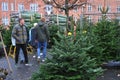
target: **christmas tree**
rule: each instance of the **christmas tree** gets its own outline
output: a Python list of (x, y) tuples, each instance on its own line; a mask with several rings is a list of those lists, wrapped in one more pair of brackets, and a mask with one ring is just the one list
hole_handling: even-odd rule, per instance
[(50, 54), (52, 57), (53, 58), (48, 58), (45, 63), (41, 65), (40, 70), (36, 73), (34, 74), (31, 80), (96, 80), (96, 77), (102, 73), (102, 69), (97, 65), (95, 58), (89, 58), (91, 57), (87, 55), (87, 51), (92, 48), (92, 46), (91, 44), (85, 45), (89, 42), (86, 42), (86, 40), (87, 36), (82, 31), (82, 33), (78, 31), (77, 35), (76, 36), (76, 41), (74, 41), (74, 35), (65, 36), (65, 35), (58, 33), (60, 39), (59, 43), (55, 38), (55, 44), (52, 49), (50, 53)]
[(119, 58), (119, 55), (118, 50), (120, 50), (120, 46), (119, 48), (120, 45), (119, 41), (120, 41), (119, 31), (120, 29), (117, 22), (115, 21), (108, 21), (104, 19), (103, 20), (95, 25), (92, 30), (93, 34), (93, 38), (91, 42), (94, 46), (90, 51), (91, 56), (92, 56), (96, 57), (99, 62), (107, 61), (110, 60), (114, 59), (114, 60)]

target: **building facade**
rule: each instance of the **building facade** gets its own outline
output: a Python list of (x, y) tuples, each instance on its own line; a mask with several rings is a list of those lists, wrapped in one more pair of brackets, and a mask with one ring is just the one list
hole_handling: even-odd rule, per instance
[(91, 22), (95, 22), (100, 21), (102, 16), (101, 9), (103, 10), (104, 7), (105, 11), (108, 7), (108, 11), (106, 15), (108, 20), (116, 19), (114, 18), (120, 19), (119, 17), (120, 15), (120, 0), (89, 0), (91, 4), (87, 5), (84, 12), (83, 12), (86, 17), (87, 15), (88, 20), (93, 21)]
[(0, 24), (7, 25), (9, 25), (10, 21), (10, 14), (13, 13), (18, 13), (22, 11), (29, 11), (38, 12), (42, 14), (43, 12), (44, 14), (44, 9), (45, 5), (43, 1), (41, 0), (0, 0)]
[[(16, 12), (27, 11), (31, 11), (38, 12), (42, 15), (44, 16), (46, 14), (52, 14), (50, 13), (57, 14), (63, 14), (64, 16), (64, 11), (59, 9), (57, 9), (52, 6), (48, 4), (48, 5), (43, 2), (43, 0), (0, 0), (0, 24), (9, 25), (10, 19), (10, 14)], [(80, 7), (77, 7), (70, 11), (70, 16), (74, 16), (72, 17), (76, 20), (81, 18), (80, 17), (81, 15), (85, 15), (89, 21), (96, 22), (100, 20), (101, 18), (101, 8), (106, 7), (104, 8), (108, 8), (108, 14), (107, 12), (108, 19), (112, 19), (115, 18), (120, 19), (119, 15), (120, 11), (120, 0), (88, 0), (88, 2), (89, 4), (84, 5)]]

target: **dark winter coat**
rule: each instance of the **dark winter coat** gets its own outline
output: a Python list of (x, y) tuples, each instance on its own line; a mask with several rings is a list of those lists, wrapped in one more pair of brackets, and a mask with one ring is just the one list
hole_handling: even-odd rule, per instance
[(48, 25), (44, 23), (46, 22), (44, 22), (40, 21), (36, 27), (35, 30), (35, 36), (36, 40), (38, 40), (40, 42), (44, 42), (49, 40), (49, 34)]

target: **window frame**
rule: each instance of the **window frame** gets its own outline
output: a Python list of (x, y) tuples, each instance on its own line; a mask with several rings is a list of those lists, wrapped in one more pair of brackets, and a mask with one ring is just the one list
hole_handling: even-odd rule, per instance
[(20, 3), (18, 5), (18, 11), (20, 12), (26, 10), (24, 8), (24, 4)]
[(92, 5), (88, 5), (88, 12), (91, 12), (92, 10)]
[(39, 8), (38, 4), (34, 3), (30, 3), (30, 11), (37, 12), (38, 10), (38, 6)]
[(10, 5), (11, 7), (11, 11), (14, 11), (15, 7), (14, 9), (14, 3), (12, 3)]
[(2, 17), (2, 23), (5, 25), (9, 25), (9, 18), (7, 16), (3, 16), (5, 17)]
[(91, 23), (93, 18), (91, 17), (93, 16), (88, 16), (87, 20), (88, 20), (89, 23)]
[(1, 7), (3, 12), (4, 11), (8, 11), (8, 2), (2, 2)]
[(119, 14), (120, 10), (120, 5), (118, 5), (117, 7), (117, 11)]
[(98, 12), (100, 12), (101, 11), (102, 5), (100, 5), (102, 4), (98, 5)]

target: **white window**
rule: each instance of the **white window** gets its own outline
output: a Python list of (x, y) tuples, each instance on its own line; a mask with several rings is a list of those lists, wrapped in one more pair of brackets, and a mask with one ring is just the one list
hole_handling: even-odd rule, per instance
[(2, 2), (2, 11), (8, 11), (8, 3), (6, 2)]
[(85, 5), (82, 5), (81, 10), (83, 13), (85, 9)]
[(77, 17), (74, 17), (75, 24), (77, 21)]
[(14, 5), (15, 4), (11, 3), (11, 11), (14, 11)]
[(98, 18), (98, 22), (99, 22), (103, 19), (102, 18), (100, 15)]
[(78, 12), (78, 7), (75, 7), (74, 10), (74, 12)]
[(38, 11), (38, 4), (32, 3), (30, 5), (30, 10), (36, 12)]
[(88, 16), (88, 21), (91, 22), (92, 22), (92, 16)]
[(120, 6), (117, 6), (117, 12), (120, 12)]
[(92, 11), (92, 6), (90, 5), (88, 5), (88, 10), (89, 12)]
[(2, 17), (2, 23), (5, 25), (9, 25), (9, 21), (8, 17)]
[(100, 12), (102, 8), (102, 6), (100, 5), (98, 5), (98, 11)]
[(111, 12), (111, 6), (108, 5), (107, 8), (108, 8), (108, 12)]
[(81, 7), (81, 11), (83, 12), (84, 11), (84, 7)]
[(24, 5), (22, 4), (18, 4), (18, 11), (24, 11)]
[(119, 16), (115, 18), (118, 20), (120, 20), (120, 17)]
[(45, 11), (46, 11), (48, 15), (52, 13), (53, 12), (53, 8), (52, 5), (46, 5), (45, 7)]

